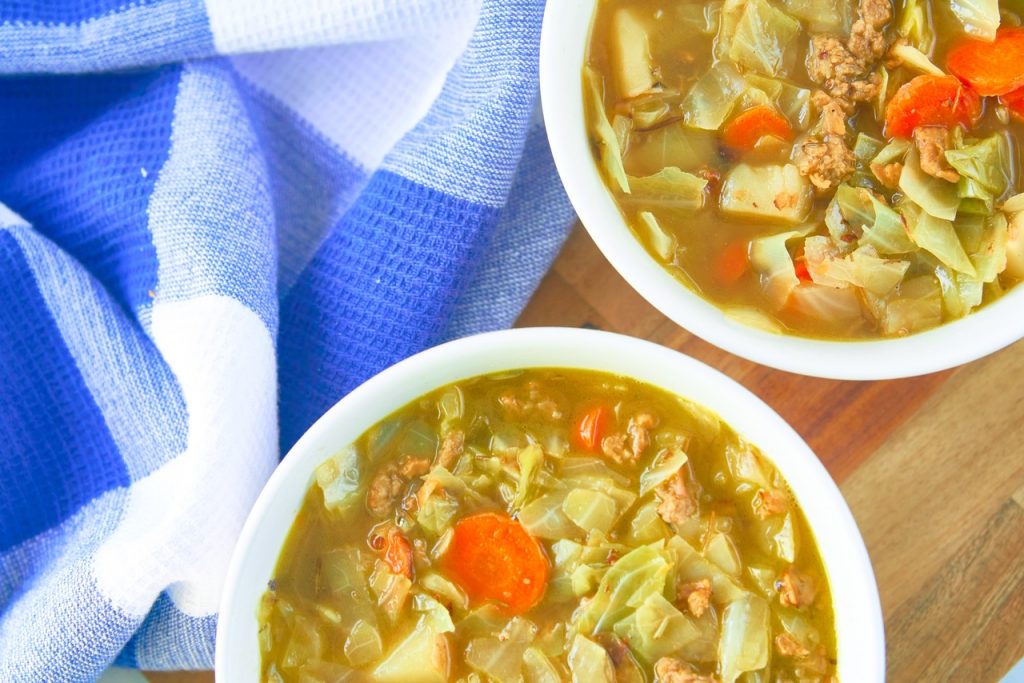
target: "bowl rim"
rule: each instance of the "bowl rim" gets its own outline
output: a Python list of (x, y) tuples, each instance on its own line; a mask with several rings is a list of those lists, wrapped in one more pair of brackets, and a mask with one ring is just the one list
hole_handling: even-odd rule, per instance
[(566, 192), (583, 225), (611, 265), (644, 298), (675, 323), (721, 349), (766, 366), (803, 375), (842, 380), (876, 380), (909, 377), (945, 370), (981, 358), (1024, 338), (1024, 286), (1014, 287), (1000, 298), (963, 318), (900, 339), (828, 340), (774, 333), (741, 323), (687, 287), (655, 260), (632, 234), (601, 177), (592, 156), (584, 122), (582, 71), (596, 0), (561, 0), (547, 3), (540, 44), (540, 88), (544, 121), (553, 158)]
[(466, 378), (510, 369), (556, 367), (590, 369), (639, 379), (706, 406), (759, 448), (778, 467), (804, 512), (819, 549), (832, 590), (841, 680), (884, 681), (885, 641), (880, 599), (868, 553), (852, 515), (835, 483), (802, 438), (772, 409), (759, 398), (723, 373), (679, 352), (644, 340), (608, 332), (568, 328), (528, 328), (488, 333), (453, 341), (421, 352), (377, 374), (336, 403), (294, 445), (261, 492), (244, 525), (230, 560), (220, 607), (215, 658), (216, 678), (233, 681), (258, 680), (259, 660), (256, 632), (256, 607), (317, 465), (391, 412), (433, 389)]

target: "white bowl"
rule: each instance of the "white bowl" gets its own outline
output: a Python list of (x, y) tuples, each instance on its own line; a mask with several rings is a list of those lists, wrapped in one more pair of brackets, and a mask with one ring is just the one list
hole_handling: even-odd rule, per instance
[(839, 680), (852, 683), (876, 683), (884, 680), (884, 635), (879, 597), (868, 555), (854, 520), (839, 491), (815, 455), (793, 429), (756, 396), (726, 376), (682, 354), (648, 342), (605, 332), (558, 328), (533, 328), (492, 333), (459, 340), (422, 352), (380, 373), (342, 399), (311, 427), (282, 462), (259, 497), (241, 533), (228, 572), (220, 613), (216, 653), (216, 678), (227, 683), (255, 683), (259, 680), (260, 658), (257, 641), (257, 604), (271, 576), (283, 543), (311, 483), (316, 466), (387, 415), (427, 392), (464, 378), (516, 368), (549, 367), (592, 369), (635, 378), (690, 399), (714, 411), (742, 436), (761, 448), (788, 482), (811, 526), (831, 584), (837, 631)]
[(607, 259), (630, 285), (667, 317), (716, 346), (753, 361), (790, 372), (827, 378), (861, 380), (907, 377), (939, 371), (980, 358), (1024, 337), (1024, 286), (1017, 287), (997, 301), (960, 320), (906, 338), (853, 341), (828, 341), (776, 334), (739, 323), (682, 284), (648, 253), (629, 229), (600, 176), (591, 151), (584, 122), (582, 72), (596, 0), (558, 0), (547, 3), (541, 40), (540, 80), (544, 119), (554, 160), (567, 193), (581, 221)]

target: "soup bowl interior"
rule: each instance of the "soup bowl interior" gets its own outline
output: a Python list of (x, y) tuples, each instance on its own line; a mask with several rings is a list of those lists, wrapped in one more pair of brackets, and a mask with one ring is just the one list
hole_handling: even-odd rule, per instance
[(870, 562), (855, 522), (840, 493), (818, 459), (798, 435), (760, 399), (724, 375), (688, 357), (655, 344), (610, 333), (558, 328), (535, 328), (487, 334), (456, 341), (425, 351), (380, 373), (340, 401), (309, 429), (284, 459), (257, 500), (238, 541), (227, 576), (217, 636), (216, 679), (235, 683), (256, 682), (260, 676), (257, 606), (271, 576), (283, 544), (319, 464), (383, 418), (425, 393), (465, 378), (517, 368), (558, 368), (595, 370), (634, 378), (691, 400), (716, 413), (741, 436), (758, 446), (786, 479), (814, 534), (831, 588), (837, 631), (838, 672), (840, 680), (867, 683), (884, 680), (884, 640), (880, 603)]
[(1024, 287), (1016, 287), (996, 301), (960, 319), (905, 338), (854, 340), (826, 340), (784, 335), (752, 327), (735, 320), (684, 285), (651, 256), (632, 233), (600, 175), (592, 153), (584, 116), (582, 74), (589, 35), (597, 0), (561, 0), (547, 5), (541, 42), (540, 77), (544, 118), (552, 153), (564, 187), (582, 223), (606, 258), (633, 288), (671, 320), (718, 347), (758, 363), (799, 374), (836, 379), (864, 380), (908, 377), (940, 371), (983, 357), (1024, 337)]

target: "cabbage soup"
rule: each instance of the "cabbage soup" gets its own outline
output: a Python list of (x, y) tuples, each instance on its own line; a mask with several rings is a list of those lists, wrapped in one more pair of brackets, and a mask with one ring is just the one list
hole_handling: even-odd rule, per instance
[(319, 466), (258, 607), (262, 681), (433, 683), (500, 683), (577, 681), (591, 683), (836, 683), (836, 639), (830, 587), (812, 534), (784, 479), (760, 452), (707, 410), (662, 390), (622, 377), (590, 371), (542, 369), (476, 377), (439, 389), (395, 412)]
[(1020, 28), (1022, 3), (970, 0), (859, 0), (598, 0), (583, 77), (588, 132), (601, 173), (631, 229), (652, 256), (690, 288), (746, 324), (794, 335), (847, 339), (905, 336), (961, 317), (999, 297), (1024, 276), (1024, 200), (1020, 176), (1020, 148), (1024, 110), (1024, 28)]

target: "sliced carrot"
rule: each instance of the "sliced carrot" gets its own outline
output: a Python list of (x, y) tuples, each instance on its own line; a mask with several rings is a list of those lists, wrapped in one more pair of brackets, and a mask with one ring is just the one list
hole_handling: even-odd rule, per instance
[(574, 435), (578, 447), (585, 451), (596, 451), (600, 446), (606, 427), (610, 411), (603, 405), (594, 407), (583, 414), (578, 421)]
[(1003, 95), (1024, 86), (1024, 27), (1014, 27), (999, 30), (994, 41), (990, 42), (969, 38), (962, 40), (949, 51), (947, 58), (947, 65), (950, 71), (973, 88), (979, 94), (985, 96), (994, 96)]
[(952, 76), (920, 75), (902, 86), (888, 103), (886, 110), (886, 131), (889, 136), (909, 138), (918, 126), (940, 126), (951, 127), (963, 125), (969, 128), (976, 123), (981, 113), (981, 101), (977, 93)]
[(752, 150), (763, 137), (772, 136), (787, 140), (792, 139), (792, 129), (787, 119), (773, 108), (767, 105), (759, 105), (743, 112), (730, 121), (726, 126), (723, 132), (723, 141), (725, 145), (735, 150), (744, 151)]
[(542, 547), (516, 520), (501, 514), (481, 513), (463, 519), (457, 523), (447, 551), (442, 560), (443, 568), (474, 602), (493, 601), (504, 605), (510, 614), (520, 614), (527, 611), (540, 601), (545, 591), (549, 572), (549, 563)]
[(713, 261), (713, 269), (716, 278), (724, 284), (732, 284), (738, 281), (750, 268), (749, 257), (749, 242), (745, 240), (738, 240), (728, 245)]
[(1006, 94), (1000, 97), (1000, 99), (1010, 112), (1010, 113), (1019, 118), (1024, 118), (1024, 87), (1023, 87)]

